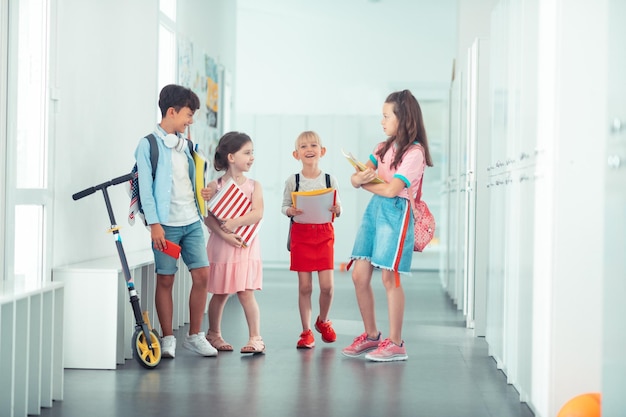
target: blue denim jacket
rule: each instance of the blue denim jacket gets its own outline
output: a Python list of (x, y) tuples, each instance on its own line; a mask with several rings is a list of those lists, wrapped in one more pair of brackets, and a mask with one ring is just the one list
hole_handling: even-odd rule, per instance
[[(146, 221), (148, 225), (157, 223), (166, 224), (168, 221), (171, 200), (172, 174), (171, 149), (164, 145), (163, 137), (167, 134), (158, 124), (154, 132), (157, 138), (156, 142), (159, 150), (159, 156), (154, 181), (152, 178), (152, 167), (150, 159), (150, 145), (148, 140), (144, 138), (140, 140), (135, 152), (135, 157), (137, 164), (140, 198)], [(184, 151), (187, 157), (189, 165), (189, 176), (195, 196), (195, 167), (193, 159), (186, 145)], [(201, 219), (200, 210), (196, 201), (199, 219)]]

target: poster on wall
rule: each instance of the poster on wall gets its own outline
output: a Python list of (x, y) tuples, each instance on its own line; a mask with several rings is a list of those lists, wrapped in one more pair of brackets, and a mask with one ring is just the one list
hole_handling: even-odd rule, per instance
[(219, 77), (219, 66), (213, 58), (205, 54), (203, 58), (204, 66), (204, 94), (199, 96), (204, 103), (205, 123), (209, 133), (207, 140), (207, 155), (209, 155), (211, 162), (207, 175), (207, 181), (210, 181), (218, 177), (218, 173), (213, 168), (213, 159), (215, 150), (222, 132), (222, 127), (219, 122), (219, 99), (221, 91), (221, 81)]
[(209, 165), (207, 172), (207, 182), (217, 177), (217, 173), (213, 168), (214, 153), (219, 140), (221, 127), (219, 121), (219, 104), (221, 86), (220, 77), (220, 67), (212, 57), (196, 51), (192, 42), (183, 38), (179, 38), (178, 47), (178, 83), (189, 88), (197, 94), (200, 100), (200, 108), (194, 116), (194, 123), (189, 127), (188, 136), (204, 153), (208, 159)]
[(180, 39), (178, 43), (178, 83), (183, 86), (190, 88), (192, 88), (192, 84), (194, 75), (193, 60), (193, 44), (189, 41), (182, 39)]
[(206, 98), (207, 119), (210, 127), (218, 128), (218, 114), (219, 92), (218, 67), (214, 59), (207, 55), (205, 55), (205, 69), (207, 85)]

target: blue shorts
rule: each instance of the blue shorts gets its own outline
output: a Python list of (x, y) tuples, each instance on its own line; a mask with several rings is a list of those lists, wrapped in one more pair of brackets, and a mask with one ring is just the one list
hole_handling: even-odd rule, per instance
[(409, 201), (401, 197), (388, 198), (377, 195), (373, 195), (363, 215), (362, 221), (358, 231), (350, 259), (366, 259), (375, 267), (402, 273), (410, 273), (414, 242), (414, 221)]
[[(181, 246), (181, 255), (184, 262), (187, 266), (189, 270), (209, 266), (209, 263), (206, 250), (206, 243), (202, 223), (199, 219), (197, 222), (186, 226), (170, 226), (162, 225), (165, 232), (165, 238)], [(155, 263), (155, 270), (157, 274), (166, 275), (174, 275), (178, 269), (176, 259), (160, 251), (153, 248)]]

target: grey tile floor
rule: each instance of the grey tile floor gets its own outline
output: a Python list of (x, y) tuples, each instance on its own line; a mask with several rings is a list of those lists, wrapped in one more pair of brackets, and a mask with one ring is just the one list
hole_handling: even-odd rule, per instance
[[(226, 307), (223, 326), (224, 337), (235, 346), (235, 352), (221, 353), (215, 358), (200, 358), (181, 347), (185, 329), (177, 330), (178, 346), (175, 360), (164, 359), (155, 370), (144, 370), (132, 359), (114, 371), (65, 369), (65, 399), (40, 412), (43, 417), (178, 416), (330, 417), (409, 416), (432, 417), (531, 417), (534, 413), (524, 404), (519, 402), (519, 395), (489, 356), (486, 342), (464, 327), (463, 317), (442, 290), (436, 273), (418, 272), (403, 280), (406, 296), (404, 335), (409, 357), (407, 362), (376, 363), (342, 356), (341, 349), (363, 331), (349, 273), (335, 272), (335, 294), (331, 317), (338, 335), (337, 343), (325, 344), (316, 332), (316, 347), (311, 350), (299, 350), (294, 347), (301, 329), (297, 305), (297, 281), (295, 273), (279, 270), (266, 270), (264, 274), (264, 290), (256, 293), (262, 316), (262, 331), (267, 347), (265, 355), (243, 356), (237, 351), (247, 341), (247, 329), (241, 308), (236, 298), (231, 298)], [(387, 328), (386, 302), (379, 274), (375, 274), (373, 281), (377, 300), (377, 318), (384, 335)], [(316, 303), (318, 292), (314, 291), (314, 318), (317, 313)]]

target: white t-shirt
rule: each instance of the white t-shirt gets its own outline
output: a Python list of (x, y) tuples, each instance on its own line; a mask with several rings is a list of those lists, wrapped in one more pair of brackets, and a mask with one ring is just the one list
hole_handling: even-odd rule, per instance
[[(300, 171), (299, 186), (298, 191), (310, 191), (324, 189), (326, 188), (326, 172), (321, 172), (319, 176), (315, 178), (306, 178)], [(283, 215), (286, 215), (287, 209), (292, 206), (292, 201), (291, 192), (294, 191), (296, 187), (295, 174), (289, 176), (285, 182), (283, 197), (283, 201), (281, 211)], [(330, 183), (331, 187), (338, 191), (338, 186), (336, 178), (330, 174)], [(335, 203), (340, 206), (341, 204), (339, 197), (339, 193), (337, 192)]]
[(172, 191), (169, 218), (167, 224), (169, 226), (183, 226), (191, 224), (198, 220), (199, 216), (197, 211), (193, 189), (189, 175), (189, 164), (188, 159), (184, 151), (180, 152), (172, 149)]

